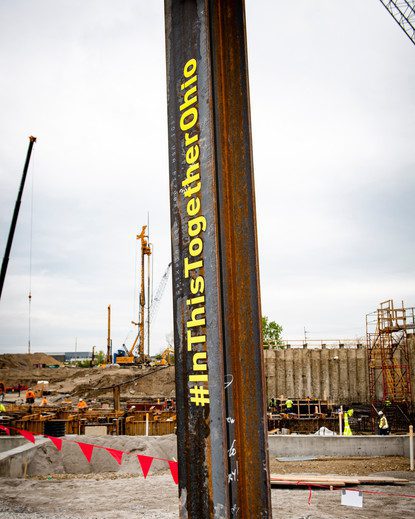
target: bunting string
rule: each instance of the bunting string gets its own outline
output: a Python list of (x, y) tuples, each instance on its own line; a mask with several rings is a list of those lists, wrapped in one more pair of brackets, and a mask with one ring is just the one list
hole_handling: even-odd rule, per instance
[(147, 478), (149, 471), (154, 460), (166, 462), (168, 465), (173, 480), (175, 484), (178, 484), (178, 463), (174, 460), (152, 456), (148, 456), (111, 448), (94, 444), (86, 443), (59, 437), (55, 437), (47, 435), (35, 435), (28, 431), (16, 428), (10, 426), (8, 427), (0, 425), (0, 429), (10, 436), (10, 431), (12, 430), (16, 432), (32, 443), (36, 443), (36, 437), (43, 437), (51, 440), (58, 451), (62, 451), (63, 442), (73, 443), (77, 444), (88, 462), (89, 464), (91, 461), (94, 448), (95, 449), (105, 449), (121, 466), (124, 455), (136, 456), (138, 460), (144, 478)]

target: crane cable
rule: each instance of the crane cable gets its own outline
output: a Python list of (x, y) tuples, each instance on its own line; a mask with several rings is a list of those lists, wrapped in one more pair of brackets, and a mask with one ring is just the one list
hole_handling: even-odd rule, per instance
[(34, 190), (35, 154), (33, 154), (33, 158), (31, 164), (31, 191), (30, 214), (30, 230), (29, 253), (29, 284), (28, 307), (28, 353), (31, 354), (31, 313), (32, 291), (32, 255), (33, 233), (33, 224)]

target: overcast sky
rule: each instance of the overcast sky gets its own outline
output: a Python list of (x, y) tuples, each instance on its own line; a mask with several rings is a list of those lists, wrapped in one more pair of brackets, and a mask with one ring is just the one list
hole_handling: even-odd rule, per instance
[[(170, 261), (167, 121), (163, 1), (159, 0), (36, 0), (0, 1), (0, 66), (2, 71), (0, 105), (0, 251), (3, 255), (30, 134), (37, 136), (0, 306), (0, 352), (27, 352), (29, 315), (28, 311), (30, 232), (33, 223), (31, 337), (32, 351), (71, 351), (77, 343), (78, 350), (106, 349), (108, 303), (112, 305), (112, 332), (114, 349), (133, 340), (130, 323), (136, 316), (135, 288), (136, 236), (150, 213), (150, 229), (154, 250), (154, 289)], [(365, 314), (376, 309), (379, 302), (391, 298), (415, 307), (414, 220), (415, 48), (378, 0), (295, 0), (246, 0), (247, 26), (263, 314), (283, 325), (285, 339), (302, 339), (305, 327), (311, 339), (362, 337), (365, 332)], [(165, 349), (167, 336), (172, 330), (172, 296), (169, 282), (152, 330), (152, 353)], [(33, 220), (30, 213), (33, 180)]]

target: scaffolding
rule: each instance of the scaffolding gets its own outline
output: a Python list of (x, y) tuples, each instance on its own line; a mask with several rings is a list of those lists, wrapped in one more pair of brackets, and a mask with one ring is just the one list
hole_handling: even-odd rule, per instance
[(375, 407), (397, 406), (411, 412), (413, 403), (411, 383), (410, 341), (414, 339), (415, 325), (415, 308), (405, 308), (403, 301), (401, 307), (395, 308), (393, 300), (388, 300), (381, 303), (376, 311), (366, 316), (367, 347), (369, 376), (369, 389), (371, 402)]

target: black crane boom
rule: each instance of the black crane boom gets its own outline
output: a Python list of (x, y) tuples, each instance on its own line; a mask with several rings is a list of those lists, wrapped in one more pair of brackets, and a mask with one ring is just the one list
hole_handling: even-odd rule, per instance
[(0, 299), (2, 292), (4, 283), (8, 265), (10, 253), (14, 236), (16, 226), (21, 203), (25, 182), (33, 146), (34, 142), (36, 142), (36, 137), (30, 136), (29, 139), (29, 145), (20, 185), (11, 223), (9, 234), (3, 259), (2, 264), (0, 276)]

